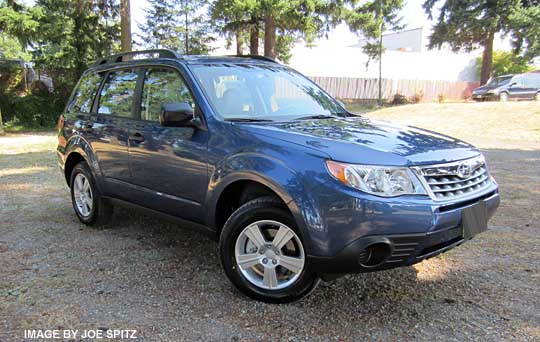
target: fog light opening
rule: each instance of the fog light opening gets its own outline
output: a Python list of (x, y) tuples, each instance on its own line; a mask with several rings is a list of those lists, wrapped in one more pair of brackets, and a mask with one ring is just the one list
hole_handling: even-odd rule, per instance
[(367, 267), (375, 267), (380, 265), (386, 261), (390, 257), (391, 253), (391, 246), (387, 243), (376, 243), (367, 247), (361, 258), (359, 258), (359, 262), (362, 266)]

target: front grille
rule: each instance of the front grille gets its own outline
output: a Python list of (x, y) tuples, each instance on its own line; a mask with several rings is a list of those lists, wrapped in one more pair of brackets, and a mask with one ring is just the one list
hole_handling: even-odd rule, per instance
[(427, 166), (417, 167), (413, 168), (420, 177), (427, 188), (430, 195), (434, 200), (447, 200), (454, 199), (473, 194), (487, 188), (491, 182), (483, 155), (478, 157), (456, 162)]

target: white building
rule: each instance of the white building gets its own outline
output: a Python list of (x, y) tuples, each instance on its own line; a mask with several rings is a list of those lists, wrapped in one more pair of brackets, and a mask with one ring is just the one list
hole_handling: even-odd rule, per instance
[[(448, 49), (438, 50), (431, 50), (427, 49), (429, 29), (418, 27), (418, 28), (385, 34), (383, 38), (383, 45), (386, 50), (382, 58), (382, 77), (389, 79), (460, 81), (477, 81), (476, 70), (476, 58), (480, 52), (466, 53), (454, 53)], [(332, 38), (327, 40), (319, 40), (314, 48), (307, 47), (303, 44), (298, 44), (293, 48), (290, 66), (309, 76), (367, 78), (378, 78), (378, 62), (373, 60), (368, 63), (368, 58), (361, 48), (366, 42), (362, 40), (352, 41), (346, 27), (338, 27), (333, 33)], [(349, 37), (349, 41), (339, 40), (339, 34)]]

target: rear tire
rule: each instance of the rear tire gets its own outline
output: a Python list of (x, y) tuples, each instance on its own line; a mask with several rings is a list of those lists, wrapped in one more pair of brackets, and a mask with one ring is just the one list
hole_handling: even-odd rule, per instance
[(540, 102), (540, 92), (536, 93), (534, 97), (534, 101)]
[(79, 220), (84, 224), (90, 226), (101, 226), (107, 223), (111, 218), (113, 210), (113, 206), (107, 201), (103, 199), (88, 165), (85, 161), (81, 161), (73, 169), (70, 179), (71, 199), (76, 214)]
[(310, 270), (306, 259), (307, 255), (300, 235), (293, 217), (280, 201), (273, 197), (262, 197), (247, 202), (234, 212), (226, 222), (220, 237), (219, 247), (222, 265), (229, 280), (243, 293), (253, 299), (269, 303), (286, 303), (298, 300), (312, 292), (320, 282), (320, 278)]

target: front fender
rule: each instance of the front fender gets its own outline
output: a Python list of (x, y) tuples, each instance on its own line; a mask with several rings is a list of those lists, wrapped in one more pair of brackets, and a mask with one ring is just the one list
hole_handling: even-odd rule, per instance
[[(248, 180), (259, 183), (269, 188), (281, 198), (288, 208), (294, 217), (301, 234), (309, 250), (310, 238), (308, 224), (313, 225), (314, 222), (306, 222), (306, 211), (299, 208), (317, 208), (312, 205), (307, 206), (303, 205), (306, 201), (310, 201), (310, 194), (304, 183), (302, 173), (301, 175), (278, 159), (270, 156), (254, 152), (248, 152), (235, 155), (229, 158), (225, 159), (216, 166), (210, 177), (209, 184), (209, 189), (206, 202), (208, 226), (216, 228), (216, 224), (215, 220), (217, 203), (222, 192), (231, 184), (237, 181)], [(321, 217), (316, 213), (308, 213), (307, 217)], [(319, 220), (321, 225), (322, 220)]]

